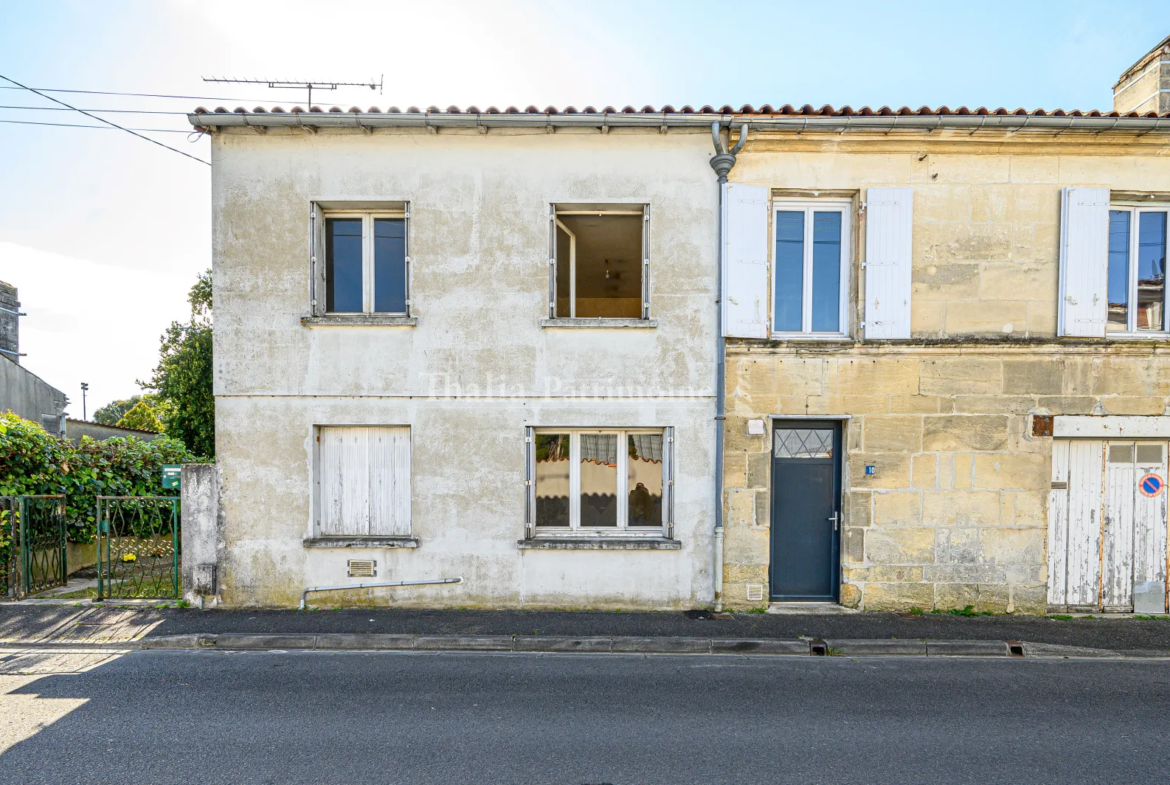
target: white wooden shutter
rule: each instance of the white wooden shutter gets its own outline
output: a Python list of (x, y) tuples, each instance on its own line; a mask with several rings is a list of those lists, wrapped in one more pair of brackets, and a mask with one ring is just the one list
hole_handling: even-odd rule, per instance
[(1059, 334), (1066, 336), (1105, 337), (1108, 306), (1108, 234), (1110, 193), (1108, 189), (1088, 188), (1064, 188), (1062, 196), (1061, 236), (1060, 260), (1061, 276)]
[(525, 426), (525, 449), (524, 458), (525, 470), (524, 474), (525, 506), (525, 537), (530, 539), (534, 536), (535, 502), (535, 457), (534, 428)]
[(726, 183), (723, 187), (723, 238), (721, 238), (723, 253), (723, 335), (729, 337), (766, 338), (768, 334), (767, 318), (768, 306), (768, 228), (769, 190), (765, 187)]
[(377, 536), (408, 536), (411, 532), (411, 448), (409, 427), (372, 427), (368, 429), (370, 502), (369, 534)]
[(663, 452), (663, 485), (664, 489), (663, 514), (665, 529), (665, 537), (674, 539), (674, 491), (676, 454), (675, 449), (675, 427), (668, 427), (664, 429)]
[(866, 339), (910, 339), (913, 193), (912, 188), (868, 188), (866, 198), (866, 237), (864, 334)]
[(309, 235), (310, 267), (310, 286), (311, 314), (316, 316), (323, 315), (326, 311), (326, 261), (324, 220), (321, 208), (314, 203), (310, 203), (310, 230)]
[(321, 508), (319, 522), (319, 534), (323, 536), (354, 535), (365, 535), (369, 533), (369, 460), (368, 429), (361, 427), (322, 427), (319, 432), (320, 439), (319, 458)]

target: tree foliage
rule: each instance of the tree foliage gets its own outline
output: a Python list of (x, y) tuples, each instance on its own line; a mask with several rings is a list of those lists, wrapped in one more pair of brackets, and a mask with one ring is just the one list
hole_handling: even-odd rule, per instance
[(163, 430), (162, 426), (153, 409), (144, 401), (140, 401), (115, 423), (120, 427), (159, 432)]
[(215, 449), (212, 336), (212, 288), (211, 270), (201, 274), (188, 295), (192, 315), (187, 323), (173, 322), (161, 338), (160, 360), (149, 382), (141, 383), (144, 388), (154, 391), (162, 408), (162, 423), (167, 433), (180, 440), (196, 454), (213, 457)]
[(135, 395), (127, 399), (115, 400), (96, 410), (93, 416), (94, 421), (101, 424), (114, 426), (129, 411), (149, 396)]
[(99, 441), (84, 436), (77, 445), (50, 435), (39, 425), (8, 412), (0, 415), (0, 495), (66, 494), (68, 535), (72, 541), (89, 542), (94, 536), (96, 496), (101, 495), (137, 496), (174, 494), (161, 488), (161, 469), (164, 464), (177, 464), (195, 461), (196, 457), (181, 442), (164, 436), (147, 443), (133, 436)]

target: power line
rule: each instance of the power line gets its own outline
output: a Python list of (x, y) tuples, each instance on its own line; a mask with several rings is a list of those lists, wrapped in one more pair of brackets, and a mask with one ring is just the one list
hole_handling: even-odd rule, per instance
[[(190, 112), (176, 111), (142, 110), (116, 109), (86, 109), (81, 111), (85, 111), (97, 113), (120, 113), (143, 114), (177, 115), (186, 116)], [(30, 106), (0, 105), (0, 109), (23, 110), (56, 111), (73, 111), (64, 107), (44, 107)]]
[(72, 106), (60, 100), (47, 95), (37, 90), (23, 85), (10, 78), (0, 74), (0, 78), (22, 88), (69, 108), (98, 121), (131, 134), (139, 138), (209, 166), (209, 162), (178, 149), (125, 128), (98, 116)]
[(62, 93), (142, 97), (172, 99), (216, 101), (233, 101), (267, 103), (272, 103), (272, 97), (257, 99), (233, 97), (218, 97), (185, 95), (153, 94), (129, 92), (57, 89), (43, 88), (20, 88), (0, 85), (0, 90), (25, 89), (40, 93)]
[[(0, 123), (45, 126), (63, 127), (82, 128), (102, 130), (111, 130), (110, 126), (44, 122), (16, 120), (0, 119)], [(127, 128), (115, 127), (119, 129), (132, 132), (147, 132), (184, 133), (189, 134), (193, 132), (187, 130), (167, 129), (141, 128)]]

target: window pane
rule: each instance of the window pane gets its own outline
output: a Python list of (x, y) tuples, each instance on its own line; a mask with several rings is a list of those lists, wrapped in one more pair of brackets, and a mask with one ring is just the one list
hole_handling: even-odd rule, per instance
[(581, 527), (617, 527), (617, 434), (581, 434), (580, 455)]
[(1165, 289), (1165, 271), (1167, 236), (1167, 212), (1144, 212), (1139, 214), (1138, 255), (1138, 301), (1137, 330), (1161, 331), (1165, 329), (1163, 309)]
[(1130, 215), (1129, 211), (1110, 211), (1108, 277), (1108, 312), (1107, 331), (1128, 331)]
[(326, 292), (327, 298), (326, 309), (330, 312), (363, 312), (362, 287), (362, 219), (326, 219)]
[(628, 494), (628, 526), (634, 527), (647, 526), (657, 527), (662, 525), (663, 477), (662, 453), (664, 437), (660, 434), (640, 434), (627, 436), (628, 464), (627, 490)]
[(566, 527), (570, 525), (569, 509), (570, 487), (570, 434), (536, 434), (535, 439), (535, 469), (536, 525), (543, 527)]
[[(576, 294), (575, 316), (579, 318), (642, 318), (643, 215), (565, 215), (557, 217), (562, 226), (557, 226), (557, 317), (568, 316), (570, 250), (575, 248)], [(605, 209), (628, 211), (642, 209), (635, 206), (616, 205)], [(576, 243), (570, 243), (570, 232)]]
[(798, 332), (802, 330), (802, 315), (804, 256), (804, 212), (781, 211), (775, 214), (775, 228), (776, 242), (774, 271), (775, 281), (775, 331)]
[(841, 246), (841, 212), (814, 212), (813, 251), (812, 331), (817, 332), (840, 332)]
[(374, 219), (374, 311), (385, 313), (406, 313), (405, 219)]

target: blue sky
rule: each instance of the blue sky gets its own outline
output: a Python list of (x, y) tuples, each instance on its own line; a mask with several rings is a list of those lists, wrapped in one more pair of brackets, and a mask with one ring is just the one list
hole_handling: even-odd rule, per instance
[[(6, 3), (0, 33), (0, 73), (34, 87), (237, 97), (244, 100), (203, 101), (55, 94), (81, 108), (181, 111), (200, 105), (294, 104), (304, 98), (268, 88), (203, 84), (202, 75), (359, 80), (385, 75), (383, 94), (354, 90), (322, 95), (318, 103), (344, 105), (584, 105), (821, 104), (1109, 109), (1115, 78), (1170, 31), (1170, 2), (849, 2), (561, 2), (253, 2), (246, 0), (83, 2)], [(134, 393), (155, 363), (158, 337), (169, 321), (186, 317), (185, 290), (210, 262), (209, 168), (121, 133), (0, 123), (0, 278), (19, 286), (27, 317), (21, 323), (25, 365), (74, 398), (71, 414), (80, 415), (79, 381), (89, 381), (91, 406)], [(0, 109), (0, 120), (91, 123), (89, 119), (67, 112)], [(185, 129), (181, 115), (105, 115), (131, 127)], [(176, 132), (150, 136), (206, 158), (209, 143)], [(0, 89), (2, 106), (53, 106), (36, 95)]]

